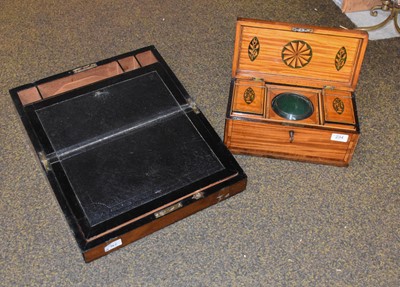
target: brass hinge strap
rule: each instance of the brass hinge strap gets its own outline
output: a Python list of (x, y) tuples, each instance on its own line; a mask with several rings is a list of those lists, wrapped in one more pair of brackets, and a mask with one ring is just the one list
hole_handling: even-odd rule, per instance
[(294, 27), (291, 29), (293, 32), (308, 33), (312, 33), (313, 31), (313, 29), (308, 28)]
[(95, 63), (91, 63), (93, 64), (90, 64), (77, 68), (71, 71), (74, 73), (74, 74), (82, 72), (93, 68), (97, 67), (97, 64)]

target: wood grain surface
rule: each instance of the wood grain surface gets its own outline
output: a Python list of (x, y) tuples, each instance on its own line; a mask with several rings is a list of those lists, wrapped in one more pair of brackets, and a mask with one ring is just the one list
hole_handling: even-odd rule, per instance
[[(286, 159), (305, 161), (314, 163), (329, 164), (340, 166), (347, 166), (351, 160), (359, 135), (355, 132), (337, 132), (330, 130), (326, 130), (288, 126), (284, 126), (277, 124), (268, 124), (239, 120), (228, 120), (226, 122), (224, 142), (231, 151), (235, 153)], [(346, 135), (349, 139), (345, 142), (336, 141), (331, 139), (333, 134)], [(293, 133), (292, 142), (290, 135), (291, 131)]]
[[(356, 86), (367, 43), (368, 34), (361, 31), (353, 31), (331, 28), (324, 28), (313, 26), (290, 24), (277, 22), (261, 21), (249, 19), (242, 19), (237, 22), (235, 46), (232, 74), (232, 78), (241, 78), (252, 77), (261, 78), (268, 82), (320, 88), (332, 85), (339, 89), (346, 90), (354, 90)], [(284, 49), (289, 43), (293, 43), (293, 56), (304, 60), (295, 68), (284, 63), (283, 59)], [(259, 55), (252, 61), (248, 55), (249, 45), (256, 36), (259, 42)], [(338, 71), (335, 65), (335, 59), (338, 53), (344, 46), (346, 53), (346, 59), (344, 65)], [(304, 47), (304, 42), (310, 50)]]
[[(352, 158), (359, 136), (359, 129), (353, 93), (357, 83), (367, 43), (368, 35), (362, 32), (331, 28), (247, 19), (239, 19), (237, 23), (232, 73), (234, 81), (231, 98), (232, 107), (228, 106), (224, 142), (233, 153), (263, 156), (342, 166), (347, 166)], [(299, 120), (286, 119), (276, 113), (272, 108), (272, 100), (283, 92), (300, 95), (308, 99), (313, 107), (313, 112), (309, 117)], [(265, 82), (266, 93), (257, 92), (257, 100), (247, 104), (243, 96), (247, 87), (255, 86), (257, 82)]]
[[(248, 179), (243, 179), (230, 186), (224, 188), (219, 191), (214, 193), (191, 204), (183, 207), (177, 210), (155, 220), (147, 224), (143, 225), (120, 236), (112, 239), (91, 249), (84, 252), (83, 255), (85, 262), (90, 262), (101, 257), (106, 255), (123, 247), (150, 234), (199, 211), (217, 203), (230, 197), (244, 190)], [(105, 249), (109, 244), (120, 239), (121, 241), (121, 245), (108, 251)]]

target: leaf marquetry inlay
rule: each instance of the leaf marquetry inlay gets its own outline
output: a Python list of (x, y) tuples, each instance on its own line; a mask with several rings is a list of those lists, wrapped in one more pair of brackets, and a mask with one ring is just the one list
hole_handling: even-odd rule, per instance
[(250, 104), (254, 101), (255, 97), (255, 93), (254, 90), (250, 87), (246, 89), (243, 96), (244, 98), (244, 102), (245, 100), (246, 104)]
[(346, 62), (347, 58), (347, 52), (345, 47), (342, 47), (337, 53), (335, 59), (335, 66), (337, 70), (338, 71), (342, 69)]
[(255, 37), (250, 41), (248, 49), (248, 55), (251, 61), (254, 61), (257, 57), (259, 54), (260, 49), (260, 45), (259, 41), (257, 37)]
[(339, 98), (335, 98), (333, 102), (333, 107), (334, 109), (338, 114), (342, 114), (344, 112), (345, 106), (343, 101)]

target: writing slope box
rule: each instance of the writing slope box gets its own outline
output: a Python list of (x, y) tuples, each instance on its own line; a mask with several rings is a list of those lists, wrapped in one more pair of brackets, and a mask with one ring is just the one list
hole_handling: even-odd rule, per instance
[(354, 94), (368, 40), (366, 32), (248, 19), (237, 19), (231, 86), (226, 118), (224, 142), (232, 152), (236, 153), (343, 166), (348, 165), (355, 150), (360, 133)]
[(247, 177), (155, 48), (151, 46), (64, 73), (13, 89), (10, 92), (30, 139), (86, 261), (91, 261), (198, 211), (244, 190)]

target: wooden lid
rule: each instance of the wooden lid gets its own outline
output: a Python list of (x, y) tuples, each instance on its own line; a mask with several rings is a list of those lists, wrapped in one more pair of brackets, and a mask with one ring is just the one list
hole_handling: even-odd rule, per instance
[(350, 30), (302, 25), (239, 18), (237, 22), (235, 45), (232, 74), (232, 78), (260, 78), (268, 82), (282, 84), (320, 88), (327, 86), (332, 86), (338, 89), (354, 91), (357, 83), (368, 40), (368, 35), (365, 31)]

